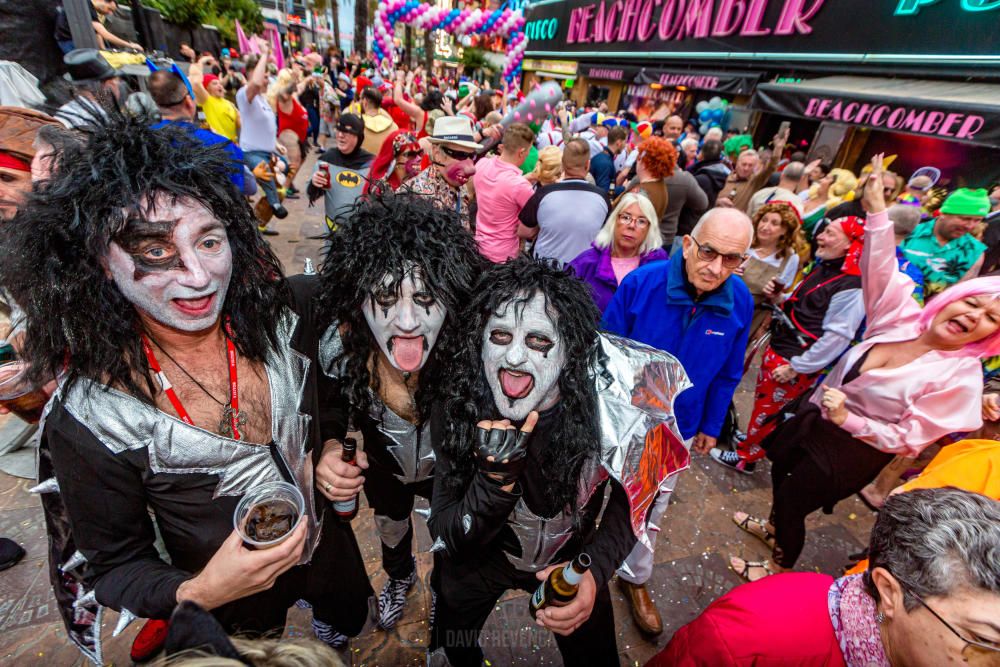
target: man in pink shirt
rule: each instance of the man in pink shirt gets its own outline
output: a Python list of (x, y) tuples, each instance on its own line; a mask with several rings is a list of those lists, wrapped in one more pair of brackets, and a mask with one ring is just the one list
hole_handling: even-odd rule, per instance
[(476, 220), (475, 237), (481, 254), (491, 262), (500, 263), (518, 254), (520, 247), (518, 232), (520, 211), (533, 194), (533, 187), (521, 173), (521, 166), (525, 160), (534, 141), (534, 133), (526, 124), (513, 123), (504, 130), (499, 157), (487, 158), (477, 164), (473, 182), (478, 208)]

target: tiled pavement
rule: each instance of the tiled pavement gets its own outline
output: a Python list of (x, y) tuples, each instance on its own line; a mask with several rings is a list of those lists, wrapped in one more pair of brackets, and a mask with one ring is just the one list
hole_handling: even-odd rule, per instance
[[(664, 618), (665, 632), (653, 641), (640, 635), (614, 582), (612, 589), (622, 665), (641, 665), (665, 645), (674, 630), (695, 617), (708, 603), (740, 582), (727, 565), (732, 554), (757, 559), (768, 555), (762, 544), (739, 531), (728, 518), (736, 508), (764, 516), (770, 504), (770, 485), (766, 468), (749, 477), (726, 471), (705, 458), (697, 457), (689, 470), (683, 473), (660, 535), (650, 590)], [(0, 665), (52, 667), (85, 664), (77, 651), (67, 641), (49, 588), (45, 563), (45, 532), (38, 500), (26, 491), (34, 482), (0, 474), (0, 535), (15, 539), (28, 551), (25, 560), (0, 575)], [(419, 580), (410, 595), (404, 616), (392, 632), (370, 630), (353, 640), (343, 656), (348, 665), (422, 665), (428, 636), (430, 541), (422, 518), (415, 515)], [(508, 594), (498, 603), (481, 640), (492, 665), (559, 665), (561, 660), (551, 635), (530, 623), (525, 593)], [(832, 516), (817, 514), (810, 517), (806, 548), (798, 567), (836, 574), (846, 561), (846, 555), (862, 548), (872, 523), (872, 515), (858, 500), (851, 499), (840, 504)], [(269, 240), (290, 274), (301, 272), (305, 257), (311, 257), (318, 267), (321, 241), (308, 239), (324, 231), (321, 201), (309, 209), (303, 197), (286, 202), (292, 215), (273, 226), (281, 233)], [(369, 509), (364, 508), (354, 524), (374, 590), (380, 590), (385, 577), (380, 568), (378, 543)], [(105, 641), (106, 664), (129, 665), (128, 650), (141, 622), (135, 622), (119, 637)], [(309, 612), (292, 608), (286, 631), (287, 635), (310, 635)], [(746, 379), (736, 397), (742, 415), (749, 414), (752, 385)], [(118, 620), (113, 612), (104, 617), (105, 637), (109, 637)]]

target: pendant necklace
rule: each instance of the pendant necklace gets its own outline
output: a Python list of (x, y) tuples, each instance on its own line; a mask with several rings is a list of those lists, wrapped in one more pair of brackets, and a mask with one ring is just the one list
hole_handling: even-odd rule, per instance
[[(157, 347), (193, 382), (214, 401), (224, 408), (218, 428), (218, 434), (236, 440), (241, 440), (240, 428), (246, 424), (247, 418), (239, 409), (238, 383), (235, 346), (232, 341), (232, 331), (228, 318), (225, 323), (225, 335), (230, 384), (230, 393), (229, 402), (224, 404), (216, 398), (161, 346), (157, 342)], [(180, 400), (157, 360), (146, 334), (141, 332), (140, 337), (150, 367), (154, 372), (165, 394), (181, 420), (190, 425), (195, 425)]]

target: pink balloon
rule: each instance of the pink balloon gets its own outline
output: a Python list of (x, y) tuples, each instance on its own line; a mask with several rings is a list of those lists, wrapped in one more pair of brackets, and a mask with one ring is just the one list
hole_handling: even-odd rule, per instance
[(552, 108), (550, 104), (546, 103), (545, 106), (546, 113), (547, 112), (551, 112), (552, 110)]
[(520, 120), (521, 116), (521, 114), (519, 111), (515, 111), (513, 115), (515, 120)]
[(530, 107), (534, 108), (536, 105), (536, 101), (533, 99), (529, 101), (529, 103)]

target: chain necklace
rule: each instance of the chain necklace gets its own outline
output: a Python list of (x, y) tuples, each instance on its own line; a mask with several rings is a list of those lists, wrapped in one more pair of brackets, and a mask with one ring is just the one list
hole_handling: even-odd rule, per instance
[[(241, 439), (240, 428), (246, 424), (247, 418), (239, 409), (238, 384), (235, 347), (232, 341), (232, 331), (228, 318), (225, 323), (225, 335), (230, 383), (230, 400), (225, 405), (215, 397), (164, 349), (162, 345), (155, 343), (170, 360), (210, 398), (224, 408), (218, 429), (218, 434), (237, 440)], [(141, 341), (150, 366), (156, 375), (164, 392), (182, 421), (190, 425), (195, 425), (162, 369), (149, 343), (146, 333), (141, 333)]]

